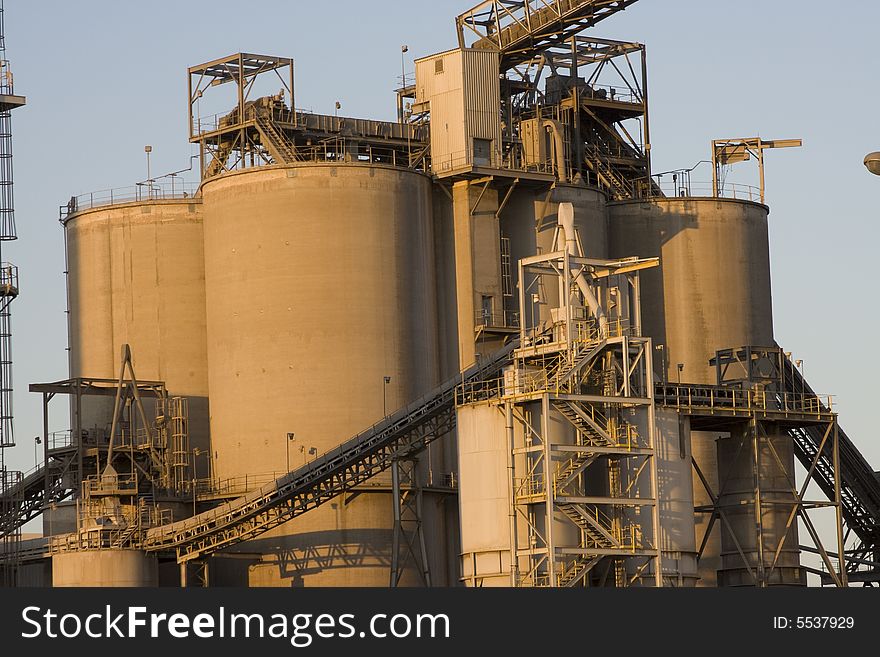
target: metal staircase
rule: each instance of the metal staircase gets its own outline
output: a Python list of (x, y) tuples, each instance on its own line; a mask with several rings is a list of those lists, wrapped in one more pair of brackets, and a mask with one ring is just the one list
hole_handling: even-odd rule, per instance
[[(582, 506), (565, 503), (560, 503), (557, 508), (570, 520), (581, 529), (584, 537), (584, 546), (589, 548), (615, 550), (621, 547), (610, 531), (586, 512)], [(582, 555), (574, 559), (568, 567), (559, 574), (559, 587), (575, 587), (603, 557), (599, 555)]]
[(270, 116), (257, 111), (255, 115), (255, 124), (260, 135), (261, 143), (266, 147), (276, 164), (290, 164), (297, 161), (296, 149), (294, 145), (283, 133), (277, 126)]
[(585, 162), (597, 178), (601, 186), (607, 188), (611, 193), (612, 197), (616, 200), (628, 199), (633, 198), (631, 183), (608, 164), (599, 156), (585, 158)]
[(71, 470), (75, 460), (75, 455), (69, 454), (62, 457), (50, 458), (48, 466), (41, 466), (26, 474), (3, 492), (0, 517), (0, 537), (10, 534), (42, 513), (45, 505), (62, 501), (72, 494), (73, 490), (66, 486), (65, 481), (73, 480), (77, 477)]
[(148, 551), (175, 551), (180, 563), (202, 558), (212, 553), (258, 536), (344, 493), (390, 467), (395, 459), (405, 459), (422, 450), (431, 442), (449, 433), (455, 424), (455, 396), (457, 387), (496, 379), (520, 341), (514, 340), (489, 358), (447, 381), (429, 394), (401, 409), (351, 439), (287, 475), (248, 494), (185, 520), (153, 528), (147, 531), (142, 547)]
[(595, 340), (584, 344), (571, 360), (563, 360), (553, 373), (548, 382), (548, 387), (552, 390), (558, 390), (567, 384), (582, 368), (593, 360), (598, 353), (600, 353), (607, 343), (603, 340)]
[[(577, 402), (560, 399), (555, 399), (550, 403), (564, 416), (586, 437), (585, 444), (613, 447), (618, 446), (613, 437), (589, 414), (581, 408)], [(596, 411), (591, 408), (592, 415), (596, 415)]]

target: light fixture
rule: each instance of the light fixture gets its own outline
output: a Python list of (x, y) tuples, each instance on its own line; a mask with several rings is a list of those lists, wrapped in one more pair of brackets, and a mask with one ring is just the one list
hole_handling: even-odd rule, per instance
[(880, 175), (880, 151), (870, 153), (866, 156), (864, 160), (864, 164), (868, 171), (875, 175)]

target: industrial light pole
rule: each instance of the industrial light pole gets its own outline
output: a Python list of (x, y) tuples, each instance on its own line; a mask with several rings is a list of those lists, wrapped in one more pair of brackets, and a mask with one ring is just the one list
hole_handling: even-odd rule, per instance
[(391, 381), (391, 376), (383, 376), (383, 418), (387, 416), (387, 396), (386, 389), (387, 391), (387, 386)]
[[(401, 67), (402, 75), (401, 82), (400, 105), (401, 124), (407, 124), (406, 116), (405, 93), (406, 84), (405, 63), (405, 59), (404, 55), (408, 52), (408, 45), (401, 45)], [(405, 127), (407, 135), (407, 164), (408, 168), (412, 164), (411, 159), (411, 144), (409, 128)]]
[(151, 169), (150, 156), (152, 149), (152, 145), (147, 145), (143, 148), (146, 154), (147, 164), (147, 176), (148, 194), (148, 198), (152, 198), (152, 188)]
[(291, 471), (290, 466), (289, 449), (290, 445), (295, 439), (295, 432), (288, 432), (287, 435), (286, 450), (287, 466), (287, 470), (288, 474)]

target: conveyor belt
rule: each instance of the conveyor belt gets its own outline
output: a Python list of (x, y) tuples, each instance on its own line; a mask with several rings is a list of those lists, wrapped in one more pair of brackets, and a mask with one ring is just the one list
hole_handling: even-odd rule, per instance
[(27, 474), (22, 481), (4, 492), (4, 504), (0, 506), (6, 511), (0, 518), (0, 536), (10, 533), (28, 522), (42, 513), (45, 505), (61, 501), (68, 497), (73, 491), (64, 486), (64, 476), (68, 471), (70, 454), (50, 457), (48, 468), (48, 490), (46, 490), (47, 470), (45, 465)]
[(460, 47), (473, 40), (467, 37), (477, 36), (471, 47), (497, 49), (501, 51), (501, 70), (506, 71), (533, 58), (536, 53), (550, 45), (557, 44), (574, 35), (625, 9), (638, 0), (486, 0), (457, 17)]
[[(865, 545), (877, 547), (880, 543), (880, 485), (873, 469), (842, 428), (838, 427), (839, 452), (843, 514), (847, 524)], [(824, 432), (820, 427), (810, 426), (789, 430), (794, 440), (795, 454), (805, 468), (809, 468), (819, 449)], [(826, 496), (833, 500), (835, 488), (832, 443), (827, 440), (820, 457), (813, 478)], [(784, 358), (785, 391), (793, 393), (816, 394), (789, 359)]]
[(217, 551), (256, 537), (344, 493), (391, 466), (394, 459), (406, 457), (425, 448), (430, 442), (445, 435), (455, 426), (455, 392), (458, 385), (497, 378), (517, 344), (517, 339), (487, 359), (441, 385), (429, 394), (403, 408), (363, 432), (304, 466), (253, 492), (185, 520), (150, 529), (142, 547), (149, 551), (176, 551), (179, 562), (201, 558)]

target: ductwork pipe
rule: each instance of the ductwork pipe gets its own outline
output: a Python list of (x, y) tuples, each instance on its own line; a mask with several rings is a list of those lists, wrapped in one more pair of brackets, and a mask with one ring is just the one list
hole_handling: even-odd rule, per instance
[[(572, 273), (579, 288), (591, 312), (598, 320), (600, 332), (600, 337), (605, 337), (607, 333), (608, 321), (603, 309), (597, 299), (583, 270), (579, 268), (572, 268)], [(574, 221), (574, 208), (572, 203), (561, 203), (558, 207), (558, 224), (563, 233), (567, 252), (572, 255), (579, 256)]]
[(544, 127), (553, 135), (555, 156), (557, 165), (557, 174), (560, 181), (564, 183), (568, 181), (567, 176), (567, 168), (565, 158), (565, 143), (558, 122), (548, 119), (544, 121)]

